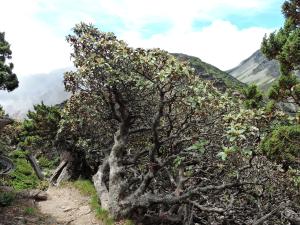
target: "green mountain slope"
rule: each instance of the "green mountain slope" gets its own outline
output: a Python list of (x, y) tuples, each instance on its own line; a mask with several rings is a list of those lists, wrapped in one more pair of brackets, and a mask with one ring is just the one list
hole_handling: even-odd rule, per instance
[(177, 58), (182, 61), (188, 61), (190, 65), (190, 66), (194, 68), (197, 74), (198, 74), (204, 79), (213, 81), (215, 86), (218, 88), (223, 91), (227, 89), (228, 88), (233, 89), (235, 90), (246, 86), (245, 84), (240, 81), (229, 74), (221, 70), (216, 67), (204, 62), (198, 58), (196, 57), (178, 53), (173, 53), (173, 55)]

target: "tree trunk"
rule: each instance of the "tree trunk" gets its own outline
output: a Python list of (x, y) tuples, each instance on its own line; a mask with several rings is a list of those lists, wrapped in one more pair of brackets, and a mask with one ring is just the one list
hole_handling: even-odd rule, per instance
[(27, 190), (15, 191), (14, 188), (7, 186), (0, 186), (0, 192), (10, 192), (15, 193), (15, 197), (21, 199), (25, 198), (29, 199), (33, 199), (38, 201), (42, 201), (47, 200), (47, 196), (48, 197), (46, 192), (38, 189)]
[(76, 162), (75, 158), (70, 152), (66, 151), (64, 151), (61, 155), (61, 162), (54, 172), (50, 179), (50, 183), (51, 183), (58, 186), (61, 182), (70, 180), (73, 176), (74, 178), (75, 168), (75, 162)]
[(68, 181), (69, 180), (78, 178), (81, 173), (82, 165), (83, 159), (75, 153), (74, 152), (64, 151), (61, 155), (61, 162), (54, 172), (50, 179), (50, 183), (51, 183), (58, 186), (59, 185), (64, 181)]
[(114, 139), (114, 144), (108, 159), (110, 171), (109, 172), (109, 194), (108, 192), (109, 200), (109, 211), (113, 218), (117, 219), (127, 216), (123, 214), (126, 211), (121, 208), (120, 202), (124, 199), (124, 191), (125, 184), (124, 179), (122, 175), (124, 168), (121, 161), (127, 141), (128, 131), (124, 122), (120, 127), (120, 128), (116, 133)]
[(105, 177), (109, 176), (108, 175), (108, 169), (109, 167), (108, 160), (105, 160), (101, 166), (100, 165), (98, 171), (93, 177), (93, 179), (94, 185), (98, 194), (99, 199), (101, 204), (101, 208), (108, 210), (109, 202), (109, 194), (108, 189), (105, 183)]
[(33, 199), (37, 201), (43, 201), (47, 200), (48, 197), (46, 192), (45, 191), (37, 190), (39, 189), (34, 189), (32, 190), (25, 190), (17, 192), (16, 195), (17, 198), (22, 198)]
[[(93, 181), (100, 201), (103, 208), (108, 210), (110, 214), (113, 218), (118, 219), (123, 218), (127, 216), (128, 210), (125, 210), (121, 204), (122, 200), (125, 198), (124, 193), (125, 192), (124, 188), (126, 187), (123, 176), (123, 172), (124, 168), (121, 161), (122, 159), (127, 141), (128, 132), (128, 128), (126, 127), (127, 123), (121, 123), (119, 130), (115, 134), (114, 140), (114, 144), (110, 153), (107, 159), (105, 159), (95, 175), (93, 177)], [(106, 186), (105, 181), (109, 177), (108, 183), (108, 187)]]
[(43, 180), (44, 178), (44, 176), (41, 169), (40, 168), (40, 167), (37, 162), (35, 157), (31, 154), (28, 154), (27, 157), (27, 159), (30, 163), (35, 172), (35, 173), (40, 180)]
[(52, 175), (50, 179), (50, 183), (55, 184), (56, 184), (57, 179), (61, 173), (63, 169), (64, 169), (68, 162), (69, 161), (62, 160), (64, 161), (61, 161), (59, 165), (55, 170)]
[(73, 165), (71, 161), (70, 160), (62, 170), (60, 174), (57, 179), (56, 184), (59, 185), (63, 182), (68, 181), (72, 178), (72, 169)]

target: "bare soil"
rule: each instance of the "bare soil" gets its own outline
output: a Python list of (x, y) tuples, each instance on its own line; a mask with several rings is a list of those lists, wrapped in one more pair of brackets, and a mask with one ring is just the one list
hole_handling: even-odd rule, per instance
[(42, 201), (38, 203), (38, 207), (41, 213), (46, 214), (56, 219), (59, 224), (68, 225), (104, 225), (98, 220), (97, 220), (94, 214), (89, 205), (89, 198), (80, 194), (78, 190), (74, 188), (69, 186), (63, 187), (50, 187), (47, 191), (48, 197), (48, 201)]
[(62, 187), (51, 187), (47, 190), (48, 198), (46, 201), (35, 202), (34, 200), (22, 199), (15, 200), (10, 206), (0, 207), (0, 225), (71, 225), (103, 225), (103, 223), (96, 218), (89, 205), (89, 198), (80, 194), (78, 190), (70, 186), (64, 186)]

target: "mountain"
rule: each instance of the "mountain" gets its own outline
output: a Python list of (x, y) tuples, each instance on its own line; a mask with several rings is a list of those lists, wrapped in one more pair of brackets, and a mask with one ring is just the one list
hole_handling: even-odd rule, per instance
[[(267, 90), (272, 84), (280, 75), (279, 63), (275, 60), (269, 60), (264, 56), (260, 50), (258, 50), (248, 58), (243, 61), (236, 67), (228, 71), (228, 73), (242, 82), (247, 84), (254, 83), (258, 85), (262, 90)], [(299, 77), (300, 77), (300, 73), (298, 72)]]
[(187, 61), (190, 65), (190, 66), (194, 68), (196, 73), (204, 79), (213, 81), (215, 86), (219, 89), (223, 91), (227, 89), (227, 88), (236, 89), (234, 90), (241, 88), (245, 86), (246, 85), (228, 73), (221, 70), (214, 66), (204, 62), (200, 59), (196, 57), (183, 54), (179, 53), (173, 53), (173, 55), (177, 58), (182, 61)]
[(28, 110), (33, 109), (33, 105), (43, 102), (48, 105), (54, 105), (60, 103), (68, 98), (69, 94), (64, 90), (63, 77), (64, 72), (71, 69), (62, 69), (53, 71), (47, 74), (38, 74), (18, 77), (19, 81), (19, 87), (11, 92), (0, 91), (0, 103), (8, 114), (13, 118), (17, 119), (21, 119), (25, 117)]

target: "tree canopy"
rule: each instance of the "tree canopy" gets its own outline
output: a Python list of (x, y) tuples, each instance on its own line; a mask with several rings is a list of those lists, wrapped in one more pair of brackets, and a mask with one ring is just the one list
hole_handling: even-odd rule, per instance
[(267, 36), (264, 37), (261, 47), (262, 52), (265, 54), (268, 59), (275, 59), (279, 61), (280, 65), (281, 72), (281, 76), (279, 80), (271, 89), (269, 95), (274, 100), (291, 102), (300, 105), (300, 84), (299, 80), (294, 73), (295, 71), (300, 69), (300, 20), (299, 18), (300, 4), (299, 0), (289, 0), (284, 2), (282, 6), (282, 12), (285, 18), (285, 23), (283, 27)]
[(48, 106), (43, 103), (34, 105), (34, 110), (27, 112), (27, 117), (22, 123), (21, 130), (19, 136), (19, 147), (26, 150), (30, 150), (32, 153), (37, 154), (42, 152), (44, 155), (48, 155), (50, 156), (56, 153), (53, 151), (55, 139), (58, 128), (59, 122), (61, 118), (60, 113), (60, 109), (56, 106)]
[(251, 109), (252, 108), (258, 108), (262, 106), (263, 99), (263, 95), (256, 85), (254, 84), (252, 84), (242, 89), (242, 92), (245, 98), (245, 102), (244, 103), (246, 107)]
[(18, 80), (16, 74), (12, 73), (13, 67), (13, 63), (9, 62), (9, 63), (6, 61), (11, 59), (12, 52), (11, 52), (9, 43), (5, 40), (5, 33), (1, 32), (0, 33), (0, 90), (4, 90), (11, 91), (18, 87)]

